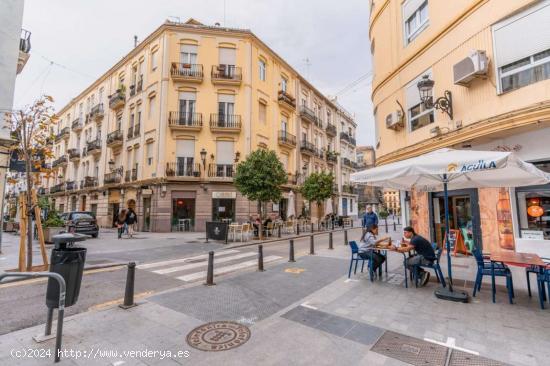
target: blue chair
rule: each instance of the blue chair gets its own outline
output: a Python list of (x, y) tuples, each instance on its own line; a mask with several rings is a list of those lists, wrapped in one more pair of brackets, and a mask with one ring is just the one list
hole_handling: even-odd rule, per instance
[(544, 302), (546, 299), (546, 294), (545, 285), (547, 286), (549, 295), (550, 297), (550, 265), (545, 268), (537, 271), (537, 283), (539, 295), (539, 300), (541, 308), (542, 309), (544, 309)]
[[(540, 267), (538, 266), (528, 266), (530, 267), (526, 267), (526, 275), (528, 290), (528, 294), (530, 298), (532, 296), (530, 282), (530, 273), (534, 273), (538, 275), (540, 271)], [(545, 263), (550, 264), (550, 258), (545, 257), (541, 257), (541, 258)], [(544, 300), (546, 300), (546, 296), (544, 296)]]
[(365, 262), (368, 262), (368, 266), (370, 278), (371, 281), (373, 281), (374, 275), (372, 268), (372, 256), (368, 259), (364, 259), (359, 256), (359, 248), (356, 241), (354, 240), (349, 242), (349, 246), (351, 250), (351, 259), (349, 264), (349, 268), (348, 277), (349, 279), (351, 276), (351, 270), (355, 261), (355, 269), (353, 270), (353, 274), (357, 274), (357, 263), (358, 265), (360, 260), (362, 262), (361, 267), (361, 274), (365, 266)]
[[(491, 261), (485, 260), (481, 251), (478, 246), (474, 246), (473, 250), (472, 252), (476, 260), (478, 268), (476, 278), (474, 285), (473, 296), (475, 297), (477, 291), (480, 291), (481, 289), (482, 280), (484, 275), (491, 276), (492, 272), (491, 265)], [(512, 275), (510, 269), (504, 263), (496, 262), (494, 264), (494, 275), (497, 276), (506, 277), (506, 285), (508, 292), (509, 300), (512, 304), (514, 295)]]
[(420, 268), (424, 268), (433, 269), (435, 273), (437, 280), (441, 283), (443, 287), (446, 287), (446, 283), (440, 267), (440, 260), (442, 249), (437, 247), (438, 244), (432, 243), (436, 256), (436, 260), (431, 264), (426, 265), (418, 264), (413, 267), (413, 275), (416, 287), (418, 287), (418, 273)]

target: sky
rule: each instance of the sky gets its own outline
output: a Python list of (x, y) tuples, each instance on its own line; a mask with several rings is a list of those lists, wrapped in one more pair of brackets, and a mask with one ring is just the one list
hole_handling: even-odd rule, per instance
[(368, 33), (369, 2), (364, 0), (342, 0), (338, 1), (318, 0), (224, 0), (209, 0), (25, 0), (23, 27), (31, 32), (31, 57), (16, 81), (15, 108), (22, 108), (44, 93), (54, 97), (56, 108), (60, 109), (88, 86), (132, 49), (134, 34), (141, 41), (167, 19), (185, 21), (191, 17), (207, 25), (213, 25), (218, 22), (229, 27), (246, 28), (253, 32), (328, 97), (336, 95), (340, 104), (355, 116), (358, 125), (357, 136), (358, 145), (372, 145), (374, 141), (374, 125), (372, 113), (370, 75), (372, 66)]

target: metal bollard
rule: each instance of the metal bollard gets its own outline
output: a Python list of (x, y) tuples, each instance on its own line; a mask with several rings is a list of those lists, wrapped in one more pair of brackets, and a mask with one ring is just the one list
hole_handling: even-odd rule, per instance
[(289, 251), (289, 262), (295, 262), (294, 253), (294, 240), (292, 239), (290, 240)]
[(344, 230), (344, 244), (347, 245), (348, 245), (348, 239), (347, 230)]
[(258, 271), (262, 272), (264, 271), (263, 254), (263, 247), (264, 246), (260, 245), (258, 247)]
[(311, 223), (311, 231), (313, 234), (314, 230), (314, 225), (315, 224)]
[(334, 230), (334, 219), (332, 219), (331, 222), (332, 230)]
[(329, 249), (333, 249), (333, 233), (331, 232), (329, 232)]
[(393, 222), (393, 230), (396, 231), (397, 230), (396, 225), (395, 219)]
[(296, 234), (299, 235), (300, 235), (300, 225), (298, 222), (297, 227)]
[(397, 224), (400, 225), (400, 216), (397, 216)]
[(314, 247), (314, 235), (311, 235), (310, 238), (310, 253), (308, 254), (313, 255), (315, 254)]
[(281, 238), (281, 227), (279, 224), (278, 229), (278, 238)]
[(131, 261), (128, 265), (126, 285), (125, 292), (124, 300), (123, 304), (119, 305), (120, 308), (127, 309), (136, 306), (134, 302), (134, 293), (135, 271), (136, 263)]
[(351, 220), (351, 225), (352, 229), (354, 225), (354, 222), (352, 218)]
[(209, 254), (208, 258), (207, 277), (205, 285), (210, 286), (215, 285), (214, 280), (214, 251), (211, 251), (207, 254)]
[(388, 233), (388, 225), (387, 218), (385, 218), (385, 232)]

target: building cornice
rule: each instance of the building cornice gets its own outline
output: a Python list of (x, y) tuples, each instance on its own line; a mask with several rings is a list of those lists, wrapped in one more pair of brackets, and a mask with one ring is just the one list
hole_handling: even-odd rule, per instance
[(373, 16), (371, 11), (371, 15), (369, 27), (369, 38), (371, 42), (372, 40), (371, 35), (374, 24), (377, 22), (380, 16), (385, 9), (389, 4), (391, 0), (385, 0), (384, 2), (379, 8)]
[(522, 108), (514, 111), (501, 114), (475, 122), (464, 127), (447, 133), (443, 135), (426, 139), (418, 143), (402, 148), (376, 158), (376, 165), (382, 165), (418, 156), (431, 151), (446, 147), (450, 147), (456, 144), (508, 130), (527, 126), (542, 122), (550, 122), (550, 100)]

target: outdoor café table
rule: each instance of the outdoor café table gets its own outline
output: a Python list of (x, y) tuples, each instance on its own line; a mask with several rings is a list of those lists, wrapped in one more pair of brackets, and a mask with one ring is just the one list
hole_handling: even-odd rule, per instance
[(413, 246), (408, 245), (404, 247), (397, 247), (392, 245), (386, 246), (381, 246), (377, 245), (376, 247), (375, 245), (375, 250), (385, 252), (382, 254), (386, 256), (386, 273), (387, 271), (387, 261), (388, 257), (386, 252), (389, 251), (400, 253), (403, 255), (403, 263), (405, 279), (405, 287), (408, 288), (408, 283), (407, 268), (406, 264), (407, 256), (414, 248)]
[(230, 223), (229, 225), (229, 229), (228, 236), (231, 235), (234, 242), (236, 241), (236, 235), (238, 230), (236, 229), (240, 229), (242, 232), (242, 227), (243, 225), (236, 223)]
[(495, 304), (495, 298), (496, 290), (494, 269), (495, 271), (494, 262), (502, 262), (508, 265), (516, 266), (521, 267), (536, 266), (543, 267), (547, 265), (537, 254), (531, 253), (512, 252), (507, 251), (505, 252), (499, 252), (490, 254), (491, 268), (492, 294), (492, 300)]

